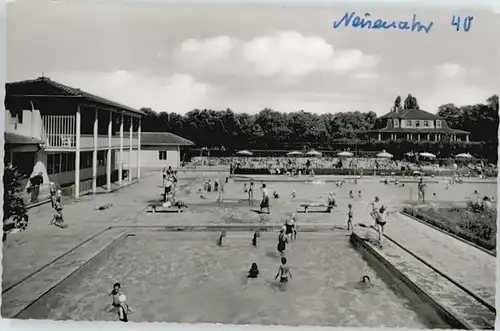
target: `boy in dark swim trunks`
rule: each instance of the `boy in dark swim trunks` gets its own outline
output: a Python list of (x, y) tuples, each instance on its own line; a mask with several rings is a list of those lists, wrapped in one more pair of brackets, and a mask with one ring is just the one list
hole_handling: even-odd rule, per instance
[(353, 229), (352, 224), (353, 215), (352, 204), (348, 204), (348, 214), (347, 212), (348, 217), (347, 226), (347, 230), (349, 231)]
[(292, 277), (289, 266), (287, 264), (287, 259), (284, 257), (282, 257), (281, 260), (281, 265), (279, 266), (277, 275), (275, 277), (275, 281), (280, 275), (280, 283), (288, 283), (288, 278), (292, 278)]
[(113, 285), (113, 289), (112, 291), (109, 295), (113, 297), (113, 299), (112, 306), (118, 309), (117, 313), (118, 311), (119, 320), (123, 322), (128, 322), (128, 313), (132, 313), (132, 309), (125, 303), (126, 298), (124, 294), (121, 291), (121, 287), (120, 283), (116, 283)]
[(286, 248), (286, 244), (288, 241), (288, 239), (285, 233), (285, 229), (281, 228), (280, 233), (278, 239), (277, 249), (280, 253), (281, 256), (284, 256), (284, 253)]
[(378, 232), (378, 237), (380, 245), (382, 245), (383, 232), (386, 221), (387, 208), (383, 205), (379, 208), (378, 212), (378, 216), (376, 219), (376, 225)]

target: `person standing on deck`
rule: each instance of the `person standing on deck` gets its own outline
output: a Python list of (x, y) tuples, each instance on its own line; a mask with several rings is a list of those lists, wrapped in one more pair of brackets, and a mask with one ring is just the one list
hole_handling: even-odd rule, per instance
[(266, 207), (268, 215), (270, 212), (270, 204), (269, 193), (266, 184), (264, 184), (266, 183), (262, 184), (262, 200), (260, 204), (260, 211), (262, 214), (264, 207), (265, 209)]
[(425, 204), (425, 191), (426, 185), (423, 181), (423, 178), (420, 178), (419, 182), (417, 188), (418, 186), (418, 203), (420, 203)]

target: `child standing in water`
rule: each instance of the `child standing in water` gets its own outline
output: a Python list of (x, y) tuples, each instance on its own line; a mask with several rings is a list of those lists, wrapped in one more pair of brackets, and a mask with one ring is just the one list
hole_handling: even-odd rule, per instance
[(248, 273), (247, 278), (257, 278), (259, 274), (259, 270), (257, 265), (256, 263), (252, 263), (251, 267)]
[(112, 291), (109, 295), (113, 297), (112, 306), (118, 309), (117, 313), (118, 311), (119, 320), (123, 322), (128, 322), (128, 313), (132, 313), (132, 309), (125, 302), (126, 298), (122, 291), (121, 292), (121, 287), (120, 283), (116, 283), (113, 285), (113, 289)]
[(285, 229), (281, 228), (280, 233), (278, 239), (277, 249), (282, 257), (284, 256), (284, 253), (286, 248), (286, 244), (288, 241), (288, 239), (285, 233)]
[(279, 266), (277, 275), (275, 277), (275, 281), (280, 275), (280, 283), (288, 283), (288, 278), (292, 278), (292, 277), (289, 266), (287, 264), (287, 259), (284, 257), (282, 257), (281, 260), (281, 265)]
[(352, 231), (353, 229), (352, 223), (353, 215), (352, 204), (348, 204), (348, 211), (347, 216), (348, 214), (347, 229), (348, 231)]

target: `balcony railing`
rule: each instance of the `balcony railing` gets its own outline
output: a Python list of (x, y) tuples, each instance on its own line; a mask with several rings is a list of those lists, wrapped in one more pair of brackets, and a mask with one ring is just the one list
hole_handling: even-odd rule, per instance
[[(46, 149), (63, 149), (74, 150), (76, 147), (76, 135), (66, 134), (45, 134), (45, 139), (47, 143)], [(80, 135), (80, 150), (89, 150), (94, 148), (94, 135)], [(108, 148), (109, 144), (108, 137), (107, 135), (99, 135), (97, 138), (97, 143), (98, 149), (103, 149)], [(111, 148), (116, 149), (120, 147), (120, 137), (115, 135), (111, 137)], [(137, 133), (132, 134), (132, 147), (135, 149), (138, 143)], [(123, 148), (128, 149), (130, 145), (130, 141), (129, 137), (123, 137)]]

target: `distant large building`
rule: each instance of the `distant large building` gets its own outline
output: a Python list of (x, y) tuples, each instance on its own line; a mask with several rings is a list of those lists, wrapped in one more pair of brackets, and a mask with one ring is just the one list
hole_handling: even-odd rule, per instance
[(370, 138), (378, 140), (402, 140), (425, 141), (469, 141), (469, 132), (450, 128), (444, 119), (434, 114), (418, 109), (402, 109), (400, 110), (392, 111), (378, 118), (373, 129), (367, 132)]

